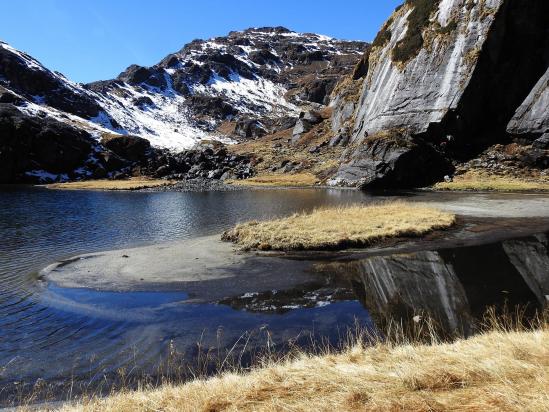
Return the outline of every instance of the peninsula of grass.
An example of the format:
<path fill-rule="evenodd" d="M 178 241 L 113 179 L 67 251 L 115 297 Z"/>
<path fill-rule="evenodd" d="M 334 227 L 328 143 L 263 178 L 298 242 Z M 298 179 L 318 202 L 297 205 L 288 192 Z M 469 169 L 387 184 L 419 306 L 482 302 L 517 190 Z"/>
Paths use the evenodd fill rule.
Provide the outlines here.
<path fill-rule="evenodd" d="M 355 247 L 366 247 L 383 240 L 398 237 L 420 236 L 435 230 L 448 228 L 455 224 L 456 216 L 424 205 L 401 202 L 393 202 L 365 206 L 361 205 L 335 208 L 317 209 L 310 213 L 298 213 L 288 217 L 264 221 L 252 221 L 238 225 L 222 235 L 222 240 L 234 242 L 243 250 L 276 250 L 280 251 L 303 250 L 337 250 Z"/>
<path fill-rule="evenodd" d="M 284 361 L 270 362 L 247 373 L 231 372 L 215 378 L 134 391 L 126 391 L 106 398 L 94 397 L 72 405 L 67 404 L 59 409 L 65 412 L 79 411 L 84 412 L 109 411 L 126 412 L 157 411 L 410 411 L 549 411 L 549 331 L 546 325 L 534 330 L 516 330 L 494 329 L 472 338 L 446 343 L 435 340 L 428 343 L 400 342 L 380 342 L 372 346 L 356 343 L 340 353 L 330 352 L 315 356 L 302 353 Z"/>
<path fill-rule="evenodd" d="M 225 183 L 241 186 L 279 187 L 307 187 L 316 185 L 319 181 L 317 177 L 310 173 L 282 174 L 276 174 L 266 174 L 243 180 L 230 180 Z"/>
<path fill-rule="evenodd" d="M 507 176 L 501 176 L 473 171 L 455 177 L 453 181 L 449 182 L 441 182 L 434 185 L 434 189 L 448 191 L 490 191 L 513 192 L 542 192 L 549 191 L 549 178 L 537 178 L 539 179 Z"/>
<path fill-rule="evenodd" d="M 51 184 L 45 186 L 50 189 L 71 190 L 137 190 L 142 189 L 172 185 L 175 182 L 158 179 L 135 178 L 124 180 L 92 180 Z"/>

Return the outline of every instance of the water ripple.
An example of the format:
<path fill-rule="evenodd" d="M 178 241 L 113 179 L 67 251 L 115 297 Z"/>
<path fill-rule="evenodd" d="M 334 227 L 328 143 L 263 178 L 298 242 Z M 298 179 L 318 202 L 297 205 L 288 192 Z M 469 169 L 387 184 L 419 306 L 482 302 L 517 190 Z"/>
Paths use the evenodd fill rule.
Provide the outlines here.
<path fill-rule="evenodd" d="M 202 338 L 204 329 L 216 340 L 216 331 L 230 311 L 223 308 L 213 308 L 207 318 L 194 308 L 192 312 L 186 305 L 176 305 L 167 310 L 144 312 L 146 308 L 121 308 L 110 306 L 98 294 L 96 300 L 92 292 L 85 303 L 90 307 L 112 312 L 118 316 L 102 316 L 100 311 L 78 310 L 61 302 L 52 305 L 50 288 L 38 279 L 38 271 L 49 264 L 78 254 L 175 240 L 218 233 L 241 221 L 282 215 L 326 205 L 344 204 L 367 201 L 368 197 L 358 192 L 308 190 L 210 193 L 121 193 L 52 191 L 36 188 L 2 188 L 0 192 L 0 352 L 0 378 L 5 383 L 21 380 L 50 379 L 77 375 L 89 377 L 90 381 L 100 380 L 106 372 L 129 366 L 154 368 L 165 354 L 171 338 L 194 344 Z M 235 327 L 234 336 L 239 337 L 243 328 L 266 322 L 262 317 L 251 315 Z M 162 299 L 150 304 L 162 305 Z"/>

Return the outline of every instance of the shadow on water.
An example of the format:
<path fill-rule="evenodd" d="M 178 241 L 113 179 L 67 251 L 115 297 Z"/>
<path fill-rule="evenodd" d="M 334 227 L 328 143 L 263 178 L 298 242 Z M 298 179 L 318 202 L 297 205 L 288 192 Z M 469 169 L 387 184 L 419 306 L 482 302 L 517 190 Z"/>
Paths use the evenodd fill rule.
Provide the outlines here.
<path fill-rule="evenodd" d="M 532 317 L 547 304 L 549 293 L 549 243 L 547 233 L 493 244 L 373 257 L 353 261 L 335 262 L 310 262 L 308 281 L 284 289 L 256 290 L 251 282 L 249 292 L 211 302 L 193 303 L 188 294 L 180 292 L 101 292 L 83 289 L 68 289 L 49 285 L 46 294 L 54 294 L 60 310 L 97 320 L 95 333 L 79 336 L 78 331 L 68 340 L 75 339 L 83 350 L 81 356 L 41 372 L 49 384 L 41 387 L 40 380 L 32 379 L 34 370 L 28 369 L 31 385 L 14 384 L 27 366 L 17 360 L 2 370 L 4 378 L 11 376 L 13 380 L 3 385 L 4 404 L 12 404 L 32 393 L 38 399 L 55 399 L 87 393 L 106 394 L 117 388 L 132 388 L 145 383 L 153 386 L 168 382 L 180 382 L 191 378 L 210 376 L 222 371 L 252 367 L 259 359 L 280 357 L 297 349 L 317 353 L 327 348 L 342 348 L 359 333 L 367 331 L 380 337 L 391 322 L 401 325 L 403 331 L 412 330 L 419 317 L 433 319 L 440 337 L 471 336 L 477 329 L 482 316 L 491 307 L 498 313 L 525 307 L 524 317 Z M 54 344 L 53 348 L 63 351 L 65 340 Z"/>
<path fill-rule="evenodd" d="M 356 192 L 334 191 L 307 191 L 188 194 L 173 193 L 147 194 L 76 193 L 35 191 L 0 193 L 0 228 L 5 241 L 0 250 L 0 405 L 16 404 L 29 393 L 39 394 L 37 399 L 66 397 L 88 392 L 97 393 L 119 387 L 131 387 L 143 381 L 158 385 L 164 379 L 184 380 L 196 376 L 206 376 L 235 366 L 248 367 L 261 356 L 281 356 L 297 347 L 314 351 L 325 346 L 342 347 L 356 330 L 383 331 L 389 321 L 413 325 L 418 316 L 433 318 L 448 335 L 469 335 L 475 332 L 479 317 L 492 305 L 499 311 L 516 306 L 527 307 L 527 316 L 546 305 L 549 294 L 549 237 L 545 234 L 486 245 L 371 257 L 352 261 L 322 261 L 291 263 L 298 273 L 291 282 L 282 282 L 281 268 L 271 267 L 270 274 L 278 279 L 277 287 L 266 290 L 265 283 L 247 281 L 245 293 L 225 291 L 228 296 L 209 301 L 193 299 L 193 289 L 167 292 L 147 291 L 122 293 L 60 288 L 53 284 L 40 284 L 32 274 L 49 263 L 78 254 L 218 233 L 240 221 L 311 209 L 319 206 L 371 201 L 372 197 Z M 220 288 L 221 283 L 212 282 L 203 287 Z M 45 382 L 49 383 L 44 389 L 36 390 Z"/>
<path fill-rule="evenodd" d="M 416 316 L 427 316 L 436 321 L 446 333 L 468 336 L 475 331 L 479 319 L 490 306 L 500 312 L 506 309 L 517 307 L 526 308 L 526 315 L 531 315 L 549 303 L 549 251 L 547 234 L 534 236 L 492 244 L 386 256 L 377 256 L 367 259 L 348 262 L 325 263 L 316 266 L 316 270 L 348 279 L 358 299 L 373 318 L 376 325 L 382 326 L 389 320 L 405 324 L 413 322 Z"/>

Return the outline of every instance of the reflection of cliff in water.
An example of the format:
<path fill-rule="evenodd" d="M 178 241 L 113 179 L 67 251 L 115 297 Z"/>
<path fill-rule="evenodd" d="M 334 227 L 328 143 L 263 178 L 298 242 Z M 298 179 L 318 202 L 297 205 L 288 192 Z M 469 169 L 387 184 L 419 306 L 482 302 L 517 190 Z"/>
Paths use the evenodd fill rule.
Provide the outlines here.
<path fill-rule="evenodd" d="M 335 262 L 317 265 L 319 272 L 339 275 L 348 279 L 359 299 L 378 325 L 392 319 L 406 323 L 412 322 L 415 315 L 428 315 L 437 321 L 444 330 L 470 334 L 473 330 L 474 319 L 480 317 L 490 306 L 500 310 L 517 306 L 525 307 L 530 315 L 542 305 L 546 305 L 549 294 L 549 248 L 546 234 L 488 245 L 384 256 L 376 256 L 368 259 L 346 262 Z"/>

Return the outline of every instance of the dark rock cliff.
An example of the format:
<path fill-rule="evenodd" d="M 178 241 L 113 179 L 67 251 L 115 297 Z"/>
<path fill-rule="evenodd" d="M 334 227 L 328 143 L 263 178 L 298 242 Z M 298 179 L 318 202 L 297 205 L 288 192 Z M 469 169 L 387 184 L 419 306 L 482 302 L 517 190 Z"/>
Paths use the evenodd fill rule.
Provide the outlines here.
<path fill-rule="evenodd" d="M 101 107 L 93 98 L 85 93 L 76 85 L 67 80 L 63 75 L 47 70 L 38 62 L 30 56 L 11 47 L 0 41 L 0 85 L 7 88 L 33 102 L 47 105 L 59 110 L 87 118 L 95 117 L 100 113 Z"/>
<path fill-rule="evenodd" d="M 95 142 L 88 133 L 52 119 L 46 119 L 36 118 L 22 113 L 16 109 L 5 104 L 0 104 L 0 183 L 33 183 L 49 176 L 72 173 L 75 169 L 83 165 L 94 153 Z"/>

